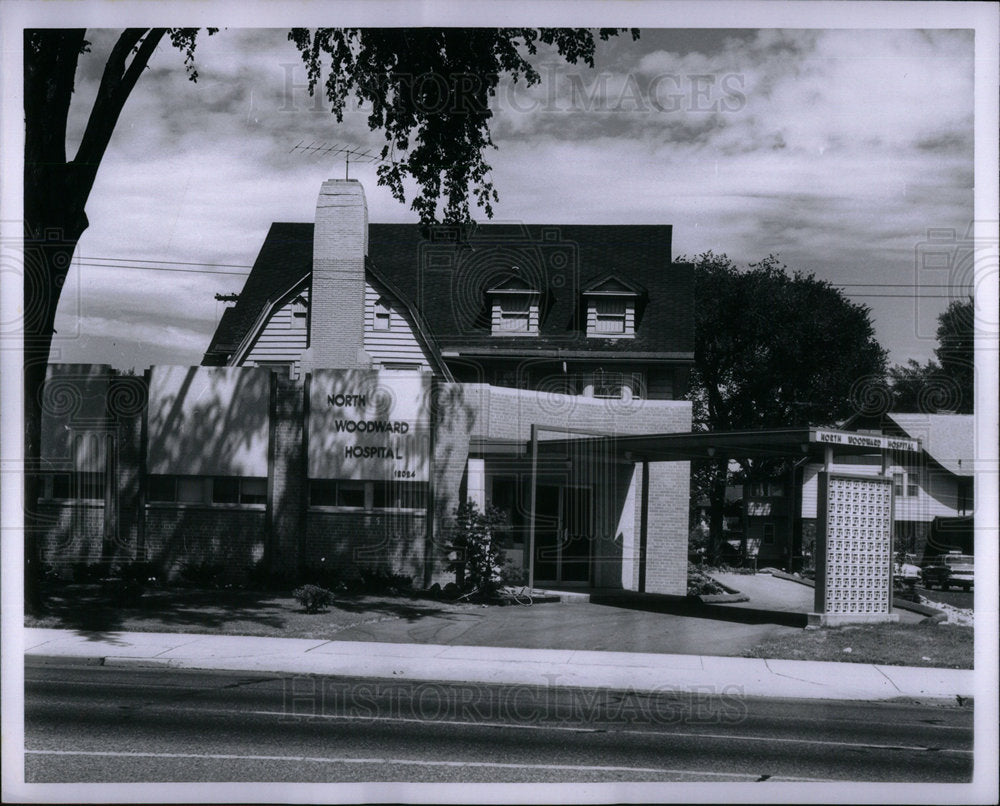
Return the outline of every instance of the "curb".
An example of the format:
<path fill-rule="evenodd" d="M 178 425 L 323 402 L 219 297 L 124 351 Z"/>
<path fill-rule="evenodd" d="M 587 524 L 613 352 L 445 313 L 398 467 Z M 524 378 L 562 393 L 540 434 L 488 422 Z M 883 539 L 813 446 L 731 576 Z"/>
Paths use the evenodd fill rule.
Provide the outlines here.
<path fill-rule="evenodd" d="M 709 578 L 727 593 L 721 594 L 706 594 L 696 595 L 697 599 L 706 604 L 722 603 L 745 602 L 750 601 L 750 597 L 742 592 L 723 583 L 713 577 Z"/>
<path fill-rule="evenodd" d="M 892 607 L 910 611 L 923 615 L 935 621 L 942 621 L 947 619 L 947 614 L 942 611 L 927 605 L 893 597 Z M 794 582 L 815 589 L 815 582 L 810 580 L 780 571 L 772 571 L 771 575 L 777 578 Z"/>
<path fill-rule="evenodd" d="M 720 680 L 716 663 L 701 669 L 675 669 L 669 680 L 663 676 L 664 670 L 641 665 L 628 668 L 633 677 L 623 686 L 620 677 L 594 676 L 586 668 L 560 663 L 550 664 L 514 663 L 512 673 L 498 675 L 495 669 L 430 668 L 415 659 L 399 659 L 392 665 L 378 664 L 364 668 L 342 668 L 323 671 L 307 668 L 282 667 L 224 659 L 221 663 L 195 658 L 156 659 L 133 656 L 72 656 L 39 654 L 25 656 L 26 665 L 35 666 L 102 666 L 119 669 L 249 673 L 253 674 L 366 679 L 444 685 L 477 684 L 503 686 L 538 686 L 571 690 L 596 690 L 654 694 L 704 694 L 707 687 L 717 686 L 723 693 L 734 683 L 729 675 Z M 829 672 L 806 671 L 790 677 L 789 661 L 735 658 L 737 662 L 758 661 L 765 669 L 743 670 L 748 676 L 738 687 L 745 685 L 751 690 L 739 693 L 747 699 L 828 700 L 863 702 L 918 702 L 934 705 L 972 702 L 974 693 L 968 684 L 948 685 L 944 691 L 940 684 L 925 688 L 906 680 L 915 672 L 934 671 L 907 667 L 867 666 L 879 673 L 878 683 L 835 684 Z M 792 684 L 776 690 L 763 679 L 774 676 Z M 840 667 L 841 663 L 825 663 L 821 666 Z"/>
<path fill-rule="evenodd" d="M 704 594 L 695 596 L 697 599 L 706 604 L 721 603 L 744 602 L 750 601 L 750 597 L 746 595 L 717 583 L 729 592 L 724 594 Z"/>

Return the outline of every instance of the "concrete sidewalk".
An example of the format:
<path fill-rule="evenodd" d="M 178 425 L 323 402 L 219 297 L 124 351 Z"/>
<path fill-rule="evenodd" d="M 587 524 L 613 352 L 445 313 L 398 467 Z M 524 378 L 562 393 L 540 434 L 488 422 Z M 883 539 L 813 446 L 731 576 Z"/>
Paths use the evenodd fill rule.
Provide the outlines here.
<path fill-rule="evenodd" d="M 667 691 L 786 698 L 857 700 L 951 700 L 974 695 L 974 671 L 966 670 L 705 656 L 559 649 L 555 650 L 431 644 L 414 644 L 167 633 L 114 632 L 97 635 L 67 630 L 29 628 L 24 630 L 25 657 L 38 661 L 79 662 L 116 666 L 161 667 L 347 676 L 430 681 L 593 688 L 655 692 Z"/>

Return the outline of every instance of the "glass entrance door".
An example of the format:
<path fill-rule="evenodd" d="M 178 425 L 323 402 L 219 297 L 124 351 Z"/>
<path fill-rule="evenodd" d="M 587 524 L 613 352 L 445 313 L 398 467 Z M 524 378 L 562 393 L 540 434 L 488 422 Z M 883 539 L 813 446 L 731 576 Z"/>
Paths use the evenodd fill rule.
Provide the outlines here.
<path fill-rule="evenodd" d="M 574 487 L 562 487 L 561 516 L 562 537 L 560 557 L 559 582 L 590 583 L 591 529 L 591 492 L 590 488 Z"/>
<path fill-rule="evenodd" d="M 590 582 L 591 547 L 592 539 L 592 495 L 589 487 L 560 486 L 539 484 L 536 491 L 534 576 L 536 583 L 567 583 L 584 586 Z"/>

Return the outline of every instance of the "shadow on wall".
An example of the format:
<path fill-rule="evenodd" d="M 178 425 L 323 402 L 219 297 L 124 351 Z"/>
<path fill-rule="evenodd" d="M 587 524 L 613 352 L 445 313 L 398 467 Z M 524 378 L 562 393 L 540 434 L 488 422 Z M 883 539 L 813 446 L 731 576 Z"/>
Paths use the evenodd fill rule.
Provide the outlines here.
<path fill-rule="evenodd" d="M 106 365 L 50 364 L 41 399 L 43 416 L 40 497 L 34 517 L 46 563 L 64 578 L 75 565 L 133 559 L 138 525 L 138 454 L 142 419 L 147 401 L 145 381 L 128 373 L 120 374 Z"/>
<path fill-rule="evenodd" d="M 433 520 L 433 541 L 430 547 L 434 569 L 433 580 L 443 583 L 450 579 L 443 569 L 447 568 L 449 549 L 453 541 L 454 513 L 466 494 L 466 475 L 470 440 L 485 423 L 480 415 L 484 407 L 488 405 L 489 387 L 446 383 L 436 385 L 431 410 L 435 431 L 433 478 L 434 499 L 432 510 L 427 513 Z"/>
<path fill-rule="evenodd" d="M 217 509 L 213 507 L 156 505 L 148 508 L 146 515 L 146 557 L 160 569 L 167 579 L 176 579 L 188 565 L 209 564 L 222 566 L 221 578 L 228 582 L 243 581 L 257 562 L 263 559 L 266 539 L 265 530 L 265 513 L 262 507 L 255 509 Z"/>
<path fill-rule="evenodd" d="M 150 379 L 148 434 L 148 472 L 152 474 L 211 475 L 266 477 L 269 430 L 270 370 L 265 368 L 220 367 L 153 367 Z"/>

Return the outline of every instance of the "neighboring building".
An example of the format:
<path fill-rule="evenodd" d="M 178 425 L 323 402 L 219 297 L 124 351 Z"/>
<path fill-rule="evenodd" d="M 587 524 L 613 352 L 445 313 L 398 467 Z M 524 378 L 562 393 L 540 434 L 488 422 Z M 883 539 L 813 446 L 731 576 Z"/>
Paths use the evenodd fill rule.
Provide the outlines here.
<path fill-rule="evenodd" d="M 379 565 L 414 575 L 417 582 L 446 581 L 453 509 L 466 498 L 500 507 L 509 516 L 508 555 L 536 584 L 601 586 L 677 594 L 685 592 L 689 473 L 688 461 L 633 462 L 572 449 L 541 455 L 533 443 L 564 438 L 575 429 L 601 435 L 690 432 L 691 404 L 683 400 L 693 356 L 693 266 L 671 262 L 671 226 L 545 226 L 489 225 L 470 228 L 368 224 L 364 193 L 358 181 L 329 180 L 320 191 L 315 224 L 273 224 L 235 306 L 225 310 L 200 367 L 152 367 L 143 378 L 123 379 L 104 367 L 53 367 L 50 389 L 63 382 L 89 389 L 82 398 L 124 383 L 142 400 L 130 407 L 112 405 L 83 423 L 67 408 L 53 425 L 87 439 L 53 446 L 43 507 L 53 526 L 49 552 L 94 558 L 129 552 L 176 568 L 187 562 L 218 560 L 241 572 L 259 561 L 277 569 L 336 564 Z M 82 479 L 102 492 L 81 504 Z M 109 435 L 90 445 L 95 429 Z M 535 553 L 529 552 L 533 511 Z"/>
<path fill-rule="evenodd" d="M 854 455 L 846 454 L 832 456 L 832 472 L 860 475 L 886 475 L 893 479 L 895 548 L 920 560 L 925 555 L 957 548 L 970 554 L 972 550 L 969 527 L 956 520 L 973 514 L 975 450 L 973 415 L 908 413 L 888 413 L 877 417 L 854 417 L 842 427 L 862 435 L 918 439 L 922 450 Z M 794 485 L 787 476 L 744 486 L 743 502 L 749 551 L 756 556 L 758 566 L 794 564 L 798 566 L 809 563 L 809 545 L 814 535 L 817 512 L 817 479 L 824 466 L 818 461 L 806 461 L 797 469 Z M 948 526 L 956 524 L 950 538 Z"/>

